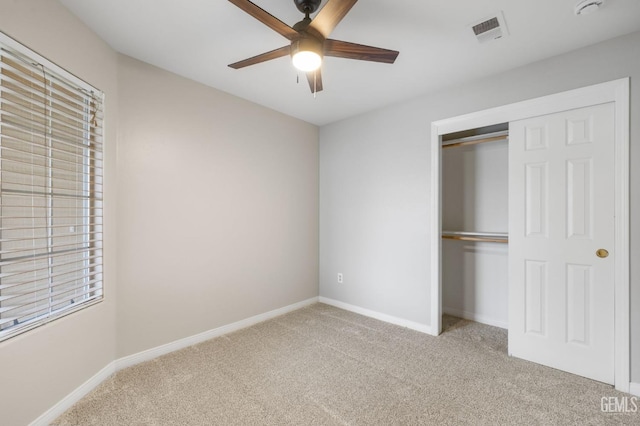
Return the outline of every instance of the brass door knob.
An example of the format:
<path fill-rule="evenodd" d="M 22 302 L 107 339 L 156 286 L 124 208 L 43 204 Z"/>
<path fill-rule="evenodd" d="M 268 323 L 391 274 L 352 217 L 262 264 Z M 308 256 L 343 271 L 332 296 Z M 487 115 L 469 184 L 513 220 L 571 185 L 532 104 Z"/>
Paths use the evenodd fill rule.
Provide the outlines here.
<path fill-rule="evenodd" d="M 609 256 L 609 252 L 605 249 L 601 249 L 603 248 L 596 250 L 596 255 L 601 258 L 605 258 Z"/>

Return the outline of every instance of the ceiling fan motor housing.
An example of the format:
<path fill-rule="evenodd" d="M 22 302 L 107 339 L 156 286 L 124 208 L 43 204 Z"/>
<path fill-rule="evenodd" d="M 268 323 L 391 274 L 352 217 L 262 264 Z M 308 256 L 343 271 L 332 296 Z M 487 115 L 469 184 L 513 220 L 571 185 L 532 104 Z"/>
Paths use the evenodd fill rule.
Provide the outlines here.
<path fill-rule="evenodd" d="M 313 52 L 317 54 L 321 57 L 323 56 L 323 45 L 321 41 L 314 37 L 304 34 L 303 37 L 293 41 L 291 44 L 291 56 L 293 57 L 297 53 L 303 51 L 309 51 Z"/>
<path fill-rule="evenodd" d="M 306 15 L 313 13 L 318 10 L 322 0 L 294 0 L 294 3 L 299 10 Z"/>

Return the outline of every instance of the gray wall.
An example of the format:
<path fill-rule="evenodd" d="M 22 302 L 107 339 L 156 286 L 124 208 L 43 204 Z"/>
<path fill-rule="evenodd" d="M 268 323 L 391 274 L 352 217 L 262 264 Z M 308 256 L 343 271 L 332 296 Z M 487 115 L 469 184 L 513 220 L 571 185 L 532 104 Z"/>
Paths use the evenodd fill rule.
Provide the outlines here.
<path fill-rule="evenodd" d="M 307 299 L 318 295 L 318 128 L 314 126 L 183 78 L 125 56 L 119 56 L 119 152 L 118 161 L 119 285 L 117 318 L 118 357 L 125 356 Z"/>
<path fill-rule="evenodd" d="M 116 199 L 115 172 L 117 121 L 117 55 L 108 46 L 56 1 L 44 0 L 0 1 L 0 30 L 104 91 L 106 96 L 105 144 L 104 229 L 105 300 L 101 303 L 19 336 L 0 343 L 0 425 L 26 425 L 50 408 L 115 359 L 116 351 L 115 319 L 117 290 L 116 285 L 117 260 L 116 255 Z"/>
<path fill-rule="evenodd" d="M 640 259 L 640 173 L 635 165 L 640 164 L 640 55 L 640 33 L 635 33 L 457 87 L 453 88 L 322 127 L 320 135 L 320 295 L 371 310 L 428 325 L 430 320 L 429 240 L 430 126 L 433 121 L 620 78 L 631 77 L 631 279 L 632 379 L 640 383 L 640 263 L 634 260 Z M 344 272 L 344 283 L 338 285 L 335 278 L 337 272 Z"/>

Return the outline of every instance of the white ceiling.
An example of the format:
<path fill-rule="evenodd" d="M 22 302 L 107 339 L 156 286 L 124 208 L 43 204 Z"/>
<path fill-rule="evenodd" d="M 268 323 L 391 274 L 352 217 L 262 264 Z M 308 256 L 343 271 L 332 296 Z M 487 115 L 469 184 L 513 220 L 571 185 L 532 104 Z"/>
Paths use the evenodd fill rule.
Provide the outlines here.
<path fill-rule="evenodd" d="M 117 51 L 213 87 L 317 125 L 322 125 L 390 104 L 513 68 L 621 35 L 640 30 L 640 0 L 607 0 L 597 13 L 580 16 L 574 15 L 574 0 L 360 0 L 331 34 L 331 38 L 401 51 L 394 65 L 326 57 L 322 68 L 324 88 L 314 100 L 304 75 L 300 75 L 300 83 L 296 84 L 296 72 L 287 56 L 239 70 L 230 69 L 227 64 L 287 45 L 287 40 L 226 0 L 60 0 L 65 5 Z M 485 44 L 479 44 L 468 26 L 503 10 L 510 36 Z M 291 0 L 252 0 L 259 6 L 291 26 L 303 17 Z"/>

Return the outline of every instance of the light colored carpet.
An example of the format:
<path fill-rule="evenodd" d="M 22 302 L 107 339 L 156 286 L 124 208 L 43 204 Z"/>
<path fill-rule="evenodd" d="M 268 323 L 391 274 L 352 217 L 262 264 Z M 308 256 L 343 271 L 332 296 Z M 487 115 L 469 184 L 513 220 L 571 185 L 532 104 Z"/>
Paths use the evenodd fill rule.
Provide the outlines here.
<path fill-rule="evenodd" d="M 429 424 L 554 425 L 640 424 L 640 414 L 602 413 L 600 398 L 630 396 L 616 391 L 610 386 L 508 356 L 506 352 L 506 330 L 445 316 L 446 332 L 437 338 L 321 304 L 311 306 L 231 334 L 217 338 L 118 372 L 56 420 L 55 425 L 425 425 Z"/>

